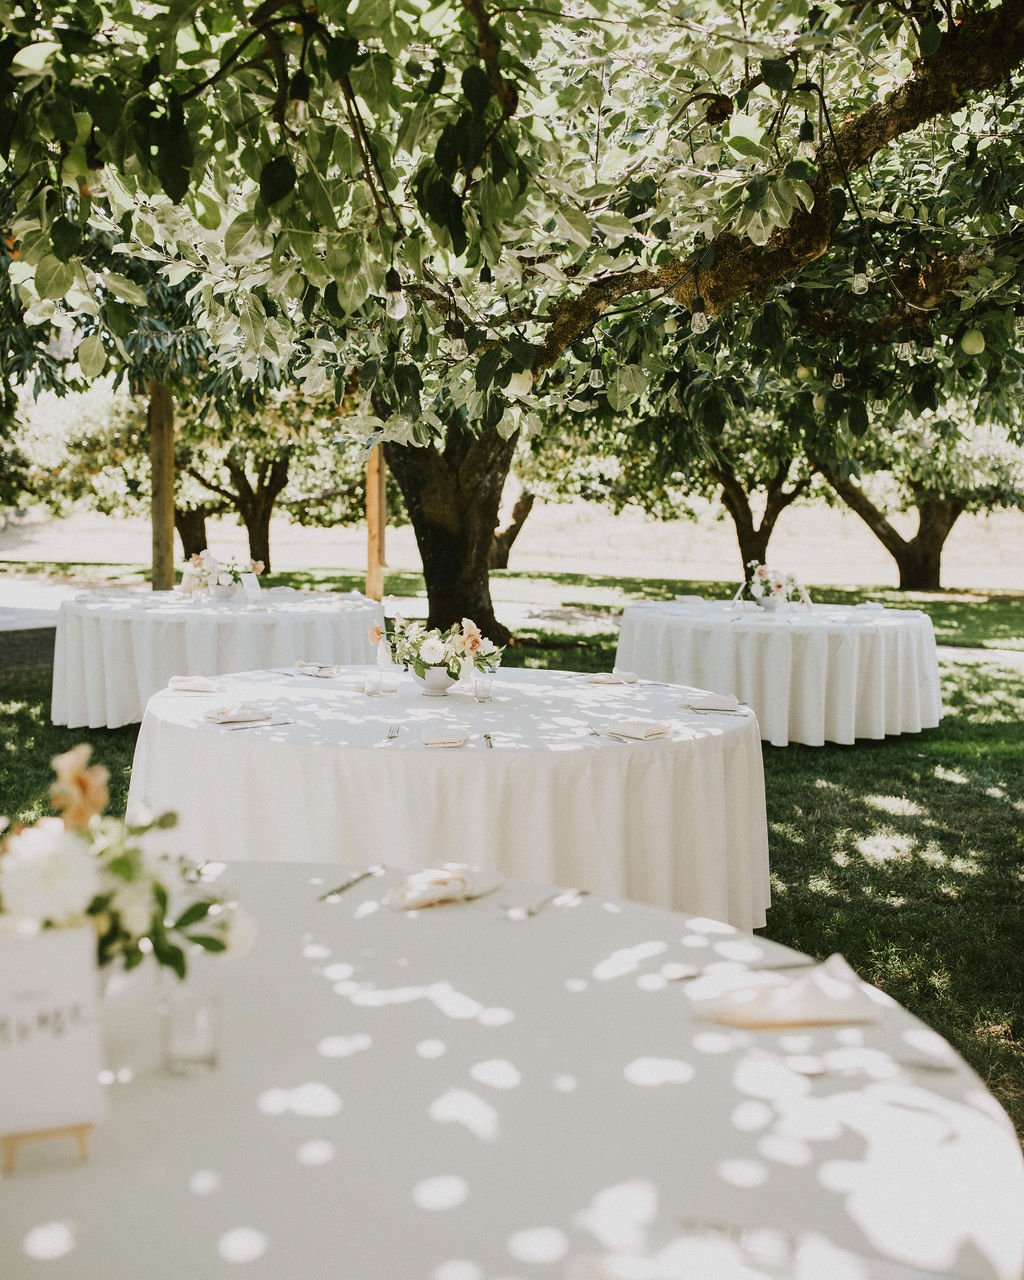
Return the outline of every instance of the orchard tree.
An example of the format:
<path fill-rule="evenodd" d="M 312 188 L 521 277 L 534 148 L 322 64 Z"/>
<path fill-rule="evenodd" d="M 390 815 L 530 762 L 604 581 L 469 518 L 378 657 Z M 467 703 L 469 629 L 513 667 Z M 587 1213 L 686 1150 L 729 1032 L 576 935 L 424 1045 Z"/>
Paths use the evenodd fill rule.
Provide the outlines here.
<path fill-rule="evenodd" d="M 1021 281 L 1023 0 L 934 9 L 930 3 L 698 2 L 681 13 L 613 0 L 509 8 L 477 0 L 366 0 L 308 8 L 291 0 L 192 0 L 154 11 L 119 0 L 31 4 L 15 0 L 0 19 L 0 138 L 12 279 L 32 323 L 87 313 L 106 286 L 76 241 L 87 226 L 109 229 L 125 255 L 149 254 L 169 281 L 196 279 L 189 302 L 220 363 L 256 378 L 262 360 L 284 368 L 312 394 L 343 387 L 357 369 L 366 410 L 359 424 L 368 443 L 386 440 L 428 570 L 433 624 L 470 612 L 496 636 L 485 571 L 494 501 L 517 435 L 538 429 L 540 409 L 570 400 L 595 358 L 614 374 L 613 395 L 657 414 L 667 363 L 654 349 L 641 360 L 609 342 L 622 323 L 656 337 L 668 321 L 695 330 L 694 344 L 733 353 L 733 376 L 757 377 L 751 353 L 790 369 L 808 353 L 806 394 L 826 397 L 822 430 L 866 433 L 876 375 L 887 403 L 929 398 L 946 375 L 980 396 L 982 378 L 1020 378 L 1009 336 Z M 894 356 L 914 347 L 941 353 L 925 380 Z M 834 388 L 835 365 L 848 360 L 856 376 Z"/>
<path fill-rule="evenodd" d="M 844 502 L 862 520 L 897 562 L 900 589 L 939 590 L 942 550 L 957 520 L 964 514 L 986 514 L 1001 508 L 1024 508 L 1024 449 L 1010 440 L 1004 429 L 986 426 L 965 433 L 958 424 L 963 419 L 954 411 L 901 423 L 891 434 L 863 437 L 851 458 L 843 460 L 816 458 L 818 467 Z M 910 537 L 900 533 L 890 520 L 893 512 L 916 513 L 917 525 Z"/>

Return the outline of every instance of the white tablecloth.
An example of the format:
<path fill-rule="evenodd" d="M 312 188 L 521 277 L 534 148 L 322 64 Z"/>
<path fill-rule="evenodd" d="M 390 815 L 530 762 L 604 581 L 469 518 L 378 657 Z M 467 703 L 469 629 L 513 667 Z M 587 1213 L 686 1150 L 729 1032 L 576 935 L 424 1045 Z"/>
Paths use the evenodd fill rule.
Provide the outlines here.
<path fill-rule="evenodd" d="M 128 807 L 179 811 L 181 825 L 171 834 L 175 849 L 200 858 L 378 860 L 415 868 L 445 860 L 484 861 L 507 874 L 544 883 L 553 881 L 716 917 L 745 928 L 762 926 L 769 901 L 767 834 L 762 759 L 757 725 L 750 715 L 698 714 L 681 708 L 682 688 L 597 686 L 559 672 L 503 670 L 496 679 L 494 703 L 478 705 L 470 692 L 427 698 L 412 678 L 396 670 L 389 678 L 399 692 L 370 699 L 359 692 L 360 671 L 339 682 L 259 673 L 231 677 L 229 697 L 160 693 L 150 700 L 137 744 Z M 258 703 L 292 724 L 233 730 L 203 721 L 203 711 L 227 701 Z M 588 734 L 587 724 L 603 730 L 621 716 L 654 718 L 672 723 L 672 738 L 629 744 Z M 458 750 L 422 746 L 423 730 L 464 725 L 470 740 Z M 401 726 L 397 739 L 385 739 L 391 724 Z M 490 729 L 495 749 L 488 749 L 481 735 Z"/>
<path fill-rule="evenodd" d="M 367 636 L 371 624 L 384 621 L 381 605 L 358 594 L 315 594 L 277 588 L 263 592 L 259 606 L 249 609 L 240 601 L 194 601 L 178 592 L 89 594 L 62 605 L 58 617 L 55 646 L 51 716 L 53 723 L 73 727 L 114 727 L 140 721 L 148 698 L 176 675 L 219 675 L 226 672 L 293 662 L 298 659 L 331 663 L 372 661 L 373 649 Z"/>
<path fill-rule="evenodd" d="M 935 641 L 931 620 L 919 611 L 819 605 L 768 612 L 755 605 L 737 608 L 722 600 L 699 603 L 639 603 L 625 608 L 617 653 L 618 665 L 653 679 L 681 681 L 736 695 L 756 712 L 763 737 L 776 747 L 796 742 L 817 747 L 829 741 L 851 745 L 857 738 L 874 739 L 936 727 L 942 715 Z"/>
<path fill-rule="evenodd" d="M 1024 1175 L 1019 1147 L 1005 1116 L 974 1074 L 954 1057 L 948 1071 L 908 1067 L 945 1050 L 941 1041 L 894 1003 L 880 1003 L 878 1024 L 783 1032 L 735 1031 L 694 1018 L 712 980 L 668 981 L 678 972 L 786 963 L 795 954 L 711 922 L 591 897 L 512 921 L 503 908 L 545 897 L 545 890 L 512 884 L 485 899 L 404 916 L 380 904 L 392 876 L 358 886 L 332 904 L 315 901 L 338 867 L 230 867 L 240 897 L 261 922 L 256 947 L 249 957 L 212 959 L 190 982 L 221 987 L 226 1014 L 222 1065 L 206 1078 L 174 1079 L 154 1070 L 156 1017 L 151 1011 L 130 1022 L 130 993 L 108 1002 L 122 1039 L 134 1047 L 135 1080 L 109 1090 L 110 1111 L 84 1167 L 60 1141 L 23 1148 L 18 1170 L 0 1189 L 0 1273 L 8 1280 L 499 1280 L 574 1280 L 627 1276 L 640 1280 L 895 1280 L 931 1275 L 968 1280 L 1019 1280 L 1024 1259 Z"/>

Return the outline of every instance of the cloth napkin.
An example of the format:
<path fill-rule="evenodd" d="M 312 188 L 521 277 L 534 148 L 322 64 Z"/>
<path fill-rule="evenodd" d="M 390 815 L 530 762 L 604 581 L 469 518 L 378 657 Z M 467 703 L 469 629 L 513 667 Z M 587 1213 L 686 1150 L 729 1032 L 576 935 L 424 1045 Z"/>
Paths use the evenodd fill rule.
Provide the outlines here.
<path fill-rule="evenodd" d="M 168 682 L 167 689 L 181 692 L 212 693 L 225 691 L 226 687 L 225 683 L 201 676 L 172 676 Z"/>
<path fill-rule="evenodd" d="M 587 682 L 595 684 L 618 685 L 637 684 L 638 676 L 634 673 L 616 669 L 611 672 L 597 672 L 587 677 Z"/>
<path fill-rule="evenodd" d="M 204 713 L 204 719 L 222 724 L 242 723 L 269 720 L 273 717 L 270 712 L 251 704 L 239 703 L 210 709 Z"/>
<path fill-rule="evenodd" d="M 620 735 L 639 740 L 646 740 L 667 737 L 671 731 L 671 725 L 666 722 L 638 718 L 615 720 L 610 723 L 610 731 Z"/>
<path fill-rule="evenodd" d="M 488 891 L 499 882 L 495 876 L 480 869 L 460 864 L 446 863 L 438 868 L 428 868 L 408 876 L 392 889 L 386 899 L 388 905 L 404 910 L 414 910 L 448 902 L 467 901 Z"/>
<path fill-rule="evenodd" d="M 754 1029 L 798 1026 L 875 1022 L 879 1005 L 841 954 L 834 954 L 821 964 L 814 966 L 795 979 L 788 979 L 780 974 L 754 974 L 750 985 L 741 985 L 697 1005 L 694 1011 L 699 1018 L 727 1025 Z"/>
<path fill-rule="evenodd" d="M 700 692 L 687 695 L 682 701 L 682 705 L 690 709 L 701 710 L 734 711 L 739 709 L 739 703 L 737 697 L 732 694 L 723 694 L 712 692 Z"/>
<path fill-rule="evenodd" d="M 295 668 L 303 674 L 319 678 L 330 679 L 337 678 L 341 673 L 341 669 L 334 665 L 299 660 L 295 664 Z"/>
<path fill-rule="evenodd" d="M 422 742 L 424 746 L 437 747 L 461 747 L 467 740 L 468 734 L 465 729 L 453 727 L 440 727 L 431 729 L 427 728 L 422 731 Z"/>

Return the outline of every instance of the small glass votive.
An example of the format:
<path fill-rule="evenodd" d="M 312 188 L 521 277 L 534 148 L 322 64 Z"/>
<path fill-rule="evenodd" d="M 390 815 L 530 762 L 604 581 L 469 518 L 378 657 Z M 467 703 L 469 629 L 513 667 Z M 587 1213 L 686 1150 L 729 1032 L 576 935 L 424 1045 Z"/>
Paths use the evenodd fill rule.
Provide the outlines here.
<path fill-rule="evenodd" d="M 167 1072 L 177 1075 L 198 1075 L 213 1070 L 218 1064 L 221 1027 L 221 1002 L 219 996 L 179 992 L 167 997 L 160 1006 L 162 1065 Z"/>
<path fill-rule="evenodd" d="M 473 690 L 476 701 L 481 702 L 489 702 L 493 700 L 493 694 L 494 680 L 492 675 L 477 675 L 474 679 Z"/>
<path fill-rule="evenodd" d="M 382 673 L 378 668 L 367 672 L 364 683 L 364 691 L 367 696 L 381 696 L 383 689 L 383 680 Z"/>

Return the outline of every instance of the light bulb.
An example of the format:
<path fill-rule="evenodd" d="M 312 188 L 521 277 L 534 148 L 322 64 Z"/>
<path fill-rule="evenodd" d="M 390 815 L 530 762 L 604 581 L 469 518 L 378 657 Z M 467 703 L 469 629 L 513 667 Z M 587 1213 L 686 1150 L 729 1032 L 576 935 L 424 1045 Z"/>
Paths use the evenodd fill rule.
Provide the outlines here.
<path fill-rule="evenodd" d="M 876 398 L 873 403 L 873 412 L 880 414 L 885 412 L 888 406 L 885 400 L 881 398 Z"/>
<path fill-rule="evenodd" d="M 589 377 L 589 385 L 593 388 L 599 389 L 605 385 L 605 380 L 602 368 L 598 357 L 595 356 L 591 366 Z"/>
<path fill-rule="evenodd" d="M 806 116 L 799 127 L 797 151 L 801 158 L 813 163 L 816 157 L 816 149 L 814 129 L 810 120 Z"/>
<path fill-rule="evenodd" d="M 401 279 L 397 270 L 392 266 L 387 272 L 385 278 L 386 304 L 386 315 L 393 320 L 400 320 L 408 314 L 408 304 L 401 290 Z"/>
<path fill-rule="evenodd" d="M 691 305 L 691 329 L 694 334 L 703 334 L 708 330 L 710 323 L 702 296 L 698 294 L 693 298 Z"/>
<path fill-rule="evenodd" d="M 914 354 L 914 344 L 912 340 L 904 338 L 896 342 L 894 346 L 894 352 L 898 360 L 905 362 L 910 362 Z"/>
<path fill-rule="evenodd" d="M 922 363 L 929 364 L 935 360 L 934 342 L 933 338 L 929 335 L 923 339 L 919 351 L 919 359 Z"/>
<path fill-rule="evenodd" d="M 840 390 L 844 388 L 845 384 L 845 376 L 841 369 L 837 369 L 832 379 L 832 384 L 833 388 Z"/>
<path fill-rule="evenodd" d="M 862 255 L 858 254 L 855 258 L 850 290 L 856 295 L 862 295 L 868 292 L 869 284 L 865 261 Z"/>

